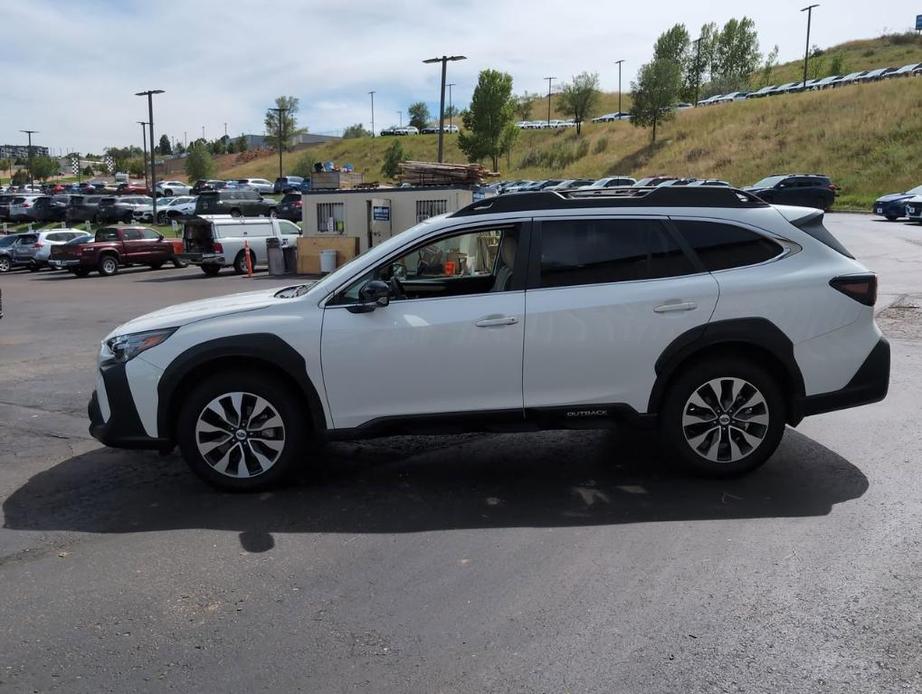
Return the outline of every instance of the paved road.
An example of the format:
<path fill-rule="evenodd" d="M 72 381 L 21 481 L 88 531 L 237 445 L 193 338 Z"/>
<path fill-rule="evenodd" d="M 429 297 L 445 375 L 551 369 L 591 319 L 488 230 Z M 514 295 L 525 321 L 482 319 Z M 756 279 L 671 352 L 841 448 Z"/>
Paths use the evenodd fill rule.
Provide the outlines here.
<path fill-rule="evenodd" d="M 110 328 L 137 314 L 186 299 L 281 283 L 265 278 L 203 278 L 197 270 L 127 271 L 114 278 L 77 280 L 51 273 L 0 275 L 6 317 L 0 323 L 0 642 L 0 690 L 86 692 L 164 691 L 447 692 L 922 692 L 920 412 L 922 306 L 922 227 L 875 222 L 864 216 L 829 215 L 829 226 L 881 279 L 881 323 L 893 339 L 892 394 L 881 404 L 813 418 L 787 433 L 773 461 L 744 480 L 714 482 L 679 477 L 656 456 L 654 442 L 642 435 L 582 432 L 395 439 L 329 446 L 315 472 L 287 490 L 255 496 L 219 495 L 195 480 L 177 457 L 102 449 L 86 435 L 85 405 L 94 382 L 93 363 L 98 340 Z"/>

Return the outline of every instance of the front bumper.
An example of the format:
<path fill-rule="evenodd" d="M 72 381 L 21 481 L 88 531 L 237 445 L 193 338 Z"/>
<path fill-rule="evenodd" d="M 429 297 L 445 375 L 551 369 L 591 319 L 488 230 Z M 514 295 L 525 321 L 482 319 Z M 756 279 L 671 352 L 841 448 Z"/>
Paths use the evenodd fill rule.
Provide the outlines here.
<path fill-rule="evenodd" d="M 883 400 L 888 393 L 890 369 L 890 345 L 882 336 L 856 373 L 845 387 L 837 391 L 813 395 L 805 397 L 802 404 L 802 415 L 807 416 L 869 404 Z"/>
<path fill-rule="evenodd" d="M 100 362 L 99 368 L 100 376 L 108 405 L 109 415 L 108 419 L 104 418 L 97 391 L 94 390 L 88 405 L 89 433 L 106 446 L 130 449 L 151 449 L 165 451 L 172 449 L 174 443 L 168 439 L 151 437 L 145 432 L 130 390 L 126 372 L 125 364 L 112 360 Z"/>
<path fill-rule="evenodd" d="M 906 215 L 906 205 L 905 201 L 889 201 L 887 202 L 875 202 L 872 211 L 875 214 L 879 216 L 890 217 L 894 217 L 898 218 Z"/>
<path fill-rule="evenodd" d="M 910 205 L 909 204 L 905 205 L 905 214 L 910 220 L 917 221 L 922 221 L 922 203 L 914 203 Z"/>

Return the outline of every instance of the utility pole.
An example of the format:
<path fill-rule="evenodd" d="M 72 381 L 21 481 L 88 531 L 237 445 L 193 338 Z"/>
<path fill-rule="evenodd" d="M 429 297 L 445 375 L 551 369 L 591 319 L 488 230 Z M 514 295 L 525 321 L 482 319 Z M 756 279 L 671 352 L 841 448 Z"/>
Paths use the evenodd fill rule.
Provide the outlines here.
<path fill-rule="evenodd" d="M 278 144 L 279 156 L 279 178 L 283 177 L 283 164 L 282 157 L 284 128 L 284 113 L 288 111 L 288 108 L 280 107 L 270 108 L 269 111 L 275 111 L 278 115 L 278 120 L 279 140 Z"/>
<path fill-rule="evenodd" d="M 136 122 L 141 125 L 142 137 L 142 143 L 144 163 L 144 173 L 145 185 L 150 191 L 149 184 L 148 166 L 147 155 L 147 139 L 145 129 L 147 122 L 141 121 Z"/>
<path fill-rule="evenodd" d="M 152 220 L 157 221 L 156 173 L 155 168 L 154 143 L 154 124 L 152 102 L 152 96 L 156 94 L 162 94 L 165 90 L 149 90 L 134 94 L 137 96 L 146 96 L 148 101 L 149 120 L 148 120 L 150 143 L 150 174 L 150 188 L 152 195 Z"/>
<path fill-rule="evenodd" d="M 40 131 L 30 130 L 21 130 L 20 132 L 28 134 L 28 148 L 27 152 L 28 158 L 28 164 L 30 187 L 34 186 L 33 173 L 33 160 L 31 136 Z"/>
<path fill-rule="evenodd" d="M 552 81 L 558 78 L 554 77 L 545 77 L 544 79 L 548 81 L 548 90 L 547 97 L 548 101 L 547 116 L 547 127 L 550 127 L 551 103 L 551 89 Z"/>
<path fill-rule="evenodd" d="M 227 136 L 227 122 L 224 122 L 224 137 L 226 140 Z"/>
<path fill-rule="evenodd" d="M 618 120 L 622 120 L 622 65 L 625 59 L 621 59 L 614 62 L 618 65 L 618 91 L 619 99 Z"/>
<path fill-rule="evenodd" d="M 399 118 L 399 124 L 401 128 L 402 126 L 402 111 L 397 111 Z"/>
<path fill-rule="evenodd" d="M 375 132 L 374 109 L 374 97 L 375 91 L 374 90 L 367 92 L 370 96 L 371 100 L 371 127 L 372 137 L 375 137 Z"/>
<path fill-rule="evenodd" d="M 437 161 L 441 163 L 443 159 L 444 116 L 445 94 L 447 67 L 447 62 L 453 62 L 467 59 L 466 56 L 457 55 L 455 56 L 444 56 L 422 60 L 425 64 L 441 63 L 440 101 L 439 118 L 438 147 L 438 156 Z"/>
<path fill-rule="evenodd" d="M 455 83 L 449 83 L 446 85 L 449 91 L 449 120 L 450 130 L 453 125 L 453 108 L 452 91 L 452 87 L 455 86 Z"/>
<path fill-rule="evenodd" d="M 808 69 L 808 63 L 810 40 L 810 35 L 812 15 L 812 9 L 820 5 L 817 3 L 801 9 L 801 12 L 807 11 L 808 15 L 806 41 L 803 76 L 803 87 L 806 88 Z"/>
<path fill-rule="evenodd" d="M 700 79 L 701 72 L 700 61 L 700 44 L 703 37 L 700 37 L 693 41 L 696 49 L 695 58 L 695 94 L 693 107 L 697 108 L 699 99 Z"/>

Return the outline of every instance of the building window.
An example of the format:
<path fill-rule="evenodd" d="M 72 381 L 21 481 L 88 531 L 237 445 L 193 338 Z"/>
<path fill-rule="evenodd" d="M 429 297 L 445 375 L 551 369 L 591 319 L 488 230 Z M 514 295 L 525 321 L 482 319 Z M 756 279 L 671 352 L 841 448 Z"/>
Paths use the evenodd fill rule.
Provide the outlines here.
<path fill-rule="evenodd" d="M 431 217 L 447 213 L 447 207 L 448 203 L 447 199 L 436 199 L 434 200 L 420 200 L 416 202 L 416 221 L 420 222 Z"/>
<path fill-rule="evenodd" d="M 332 203 L 317 203 L 317 232 L 327 232 L 344 233 L 345 229 L 344 222 L 344 203 Z"/>

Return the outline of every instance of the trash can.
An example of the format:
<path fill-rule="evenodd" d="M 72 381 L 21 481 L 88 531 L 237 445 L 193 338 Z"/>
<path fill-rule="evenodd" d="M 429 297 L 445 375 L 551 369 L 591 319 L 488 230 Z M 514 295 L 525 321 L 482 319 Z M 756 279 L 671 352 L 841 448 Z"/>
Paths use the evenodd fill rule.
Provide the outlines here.
<path fill-rule="evenodd" d="M 322 273 L 326 274 L 335 271 L 336 267 L 336 257 L 337 253 L 336 250 L 327 249 L 320 251 L 320 268 Z"/>
<path fill-rule="evenodd" d="M 284 256 L 284 264 L 285 274 L 297 274 L 297 267 L 298 251 L 297 246 L 289 245 L 282 248 Z"/>
<path fill-rule="evenodd" d="M 283 251 L 277 238 L 270 237 L 266 239 L 269 271 L 270 275 L 277 276 L 285 274 L 285 263 Z"/>

